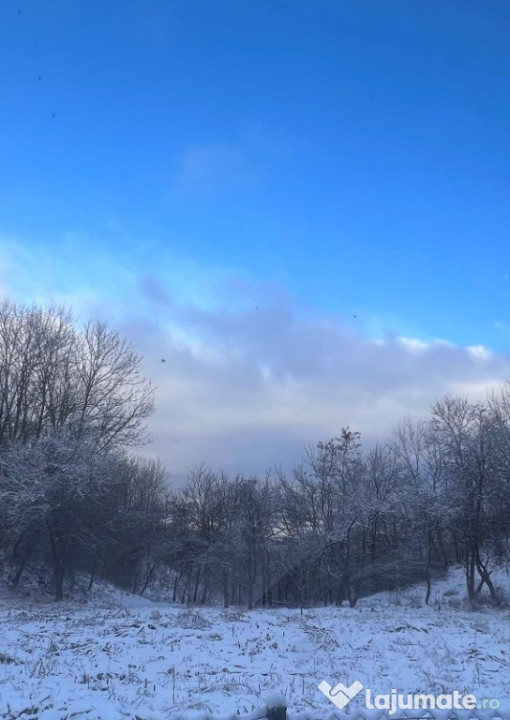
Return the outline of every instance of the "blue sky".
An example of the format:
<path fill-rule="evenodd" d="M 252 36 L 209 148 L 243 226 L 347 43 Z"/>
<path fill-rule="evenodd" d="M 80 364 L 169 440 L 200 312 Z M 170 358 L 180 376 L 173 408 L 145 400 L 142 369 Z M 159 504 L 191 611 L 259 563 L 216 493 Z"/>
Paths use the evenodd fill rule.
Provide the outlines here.
<path fill-rule="evenodd" d="M 493 386 L 510 375 L 508 310 L 510 297 L 510 134 L 507 127 L 510 114 L 510 6 L 505 1 L 440 0 L 110 0 L 5 0 L 0 11 L 2 111 L 0 115 L 0 280 L 3 293 L 23 302 L 55 299 L 72 305 L 81 318 L 97 314 L 128 335 L 146 357 L 147 372 L 160 388 L 158 414 L 154 421 L 155 449 L 181 469 L 195 459 L 221 464 L 242 461 L 255 470 L 264 449 L 271 463 L 351 421 L 374 437 L 403 413 L 419 413 L 442 392 Z M 236 436 L 239 460 L 231 461 L 233 432 Z M 168 355 L 164 370 L 150 359 Z"/>

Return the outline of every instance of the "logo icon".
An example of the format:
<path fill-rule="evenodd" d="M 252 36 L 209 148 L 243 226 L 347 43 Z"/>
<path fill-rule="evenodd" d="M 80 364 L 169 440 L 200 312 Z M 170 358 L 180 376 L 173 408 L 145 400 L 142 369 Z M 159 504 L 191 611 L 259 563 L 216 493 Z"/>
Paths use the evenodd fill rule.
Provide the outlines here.
<path fill-rule="evenodd" d="M 347 687 L 341 683 L 338 683 L 334 688 L 324 680 L 319 683 L 318 688 L 338 709 L 343 709 L 363 688 L 362 682 L 356 681 L 349 687 Z"/>

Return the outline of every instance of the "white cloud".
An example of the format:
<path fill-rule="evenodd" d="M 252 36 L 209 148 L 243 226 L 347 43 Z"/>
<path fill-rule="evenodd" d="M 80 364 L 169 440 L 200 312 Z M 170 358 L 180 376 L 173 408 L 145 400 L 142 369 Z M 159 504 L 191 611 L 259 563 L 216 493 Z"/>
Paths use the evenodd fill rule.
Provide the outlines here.
<path fill-rule="evenodd" d="M 490 350 L 482 345 L 478 345 L 474 346 L 468 346 L 466 349 L 473 357 L 481 361 L 485 361 L 489 360 L 492 354 Z"/>
<path fill-rule="evenodd" d="M 398 339 L 406 349 L 413 353 L 421 353 L 439 346 L 450 347 L 454 347 L 454 345 L 448 341 L 443 339 L 435 339 L 431 341 L 427 341 L 417 338 L 399 337 Z"/>
<path fill-rule="evenodd" d="M 400 337 L 399 340 L 405 348 L 414 353 L 420 353 L 430 348 L 431 344 L 416 338 L 412 338 Z"/>

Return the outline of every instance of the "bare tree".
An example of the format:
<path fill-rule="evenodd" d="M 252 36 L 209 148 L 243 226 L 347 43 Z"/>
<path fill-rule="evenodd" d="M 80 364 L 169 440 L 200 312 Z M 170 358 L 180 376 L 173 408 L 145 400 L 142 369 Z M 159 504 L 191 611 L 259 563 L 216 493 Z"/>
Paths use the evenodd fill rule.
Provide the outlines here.
<path fill-rule="evenodd" d="M 479 593 L 484 584 L 488 587 L 492 598 L 497 601 L 497 595 L 484 554 L 493 532 L 494 512 L 505 495 L 497 460 L 497 436 L 495 432 L 489 406 L 485 403 L 469 403 L 467 399 L 447 397 L 434 405 L 432 412 L 432 424 L 441 454 L 444 460 L 447 486 L 445 488 L 455 509 L 453 530 L 462 547 L 468 595 L 471 600 Z M 480 583 L 476 586 L 476 573 Z"/>
<path fill-rule="evenodd" d="M 0 306 L 0 493 L 4 506 L 4 526 L 3 543 L 11 545 L 16 561 L 14 580 L 18 580 L 32 553 L 45 536 L 48 543 L 55 570 L 56 597 L 61 598 L 64 573 L 71 560 L 86 543 L 86 536 L 93 531 L 87 516 L 95 497 L 104 497 L 104 488 L 108 481 L 104 474 L 104 463 L 113 456 L 146 440 L 144 422 L 153 410 L 153 390 L 140 371 L 141 358 L 132 347 L 102 323 L 88 323 L 81 332 L 74 324 L 71 313 L 62 308 L 26 307 L 5 301 Z"/>

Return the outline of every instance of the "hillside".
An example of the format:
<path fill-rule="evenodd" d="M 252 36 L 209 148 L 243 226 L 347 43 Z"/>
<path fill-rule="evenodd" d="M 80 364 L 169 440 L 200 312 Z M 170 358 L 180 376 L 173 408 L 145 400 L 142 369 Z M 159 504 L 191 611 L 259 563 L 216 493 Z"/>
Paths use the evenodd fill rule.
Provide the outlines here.
<path fill-rule="evenodd" d="M 103 719 L 224 718 L 254 714 L 269 691 L 280 691 L 287 699 L 290 717 L 328 718 L 335 707 L 316 689 L 322 678 L 332 683 L 360 681 L 376 693 L 389 693 L 392 687 L 406 692 L 462 692 L 499 700 L 502 718 L 510 715 L 510 679 L 508 672 L 510 637 L 510 611 L 486 607 L 473 611 L 464 605 L 461 570 L 456 570 L 434 587 L 434 607 L 423 606 L 423 587 L 396 593 L 384 593 L 360 601 L 357 608 L 278 609 L 246 611 L 239 609 L 185 608 L 128 594 L 108 586 L 96 586 L 89 597 L 79 587 L 73 590 L 72 599 L 57 604 L 29 583 L 15 592 L 4 586 L 2 594 L 0 658 L 1 718 L 31 720 Z M 364 708 L 358 699 L 342 712 L 353 717 Z"/>

